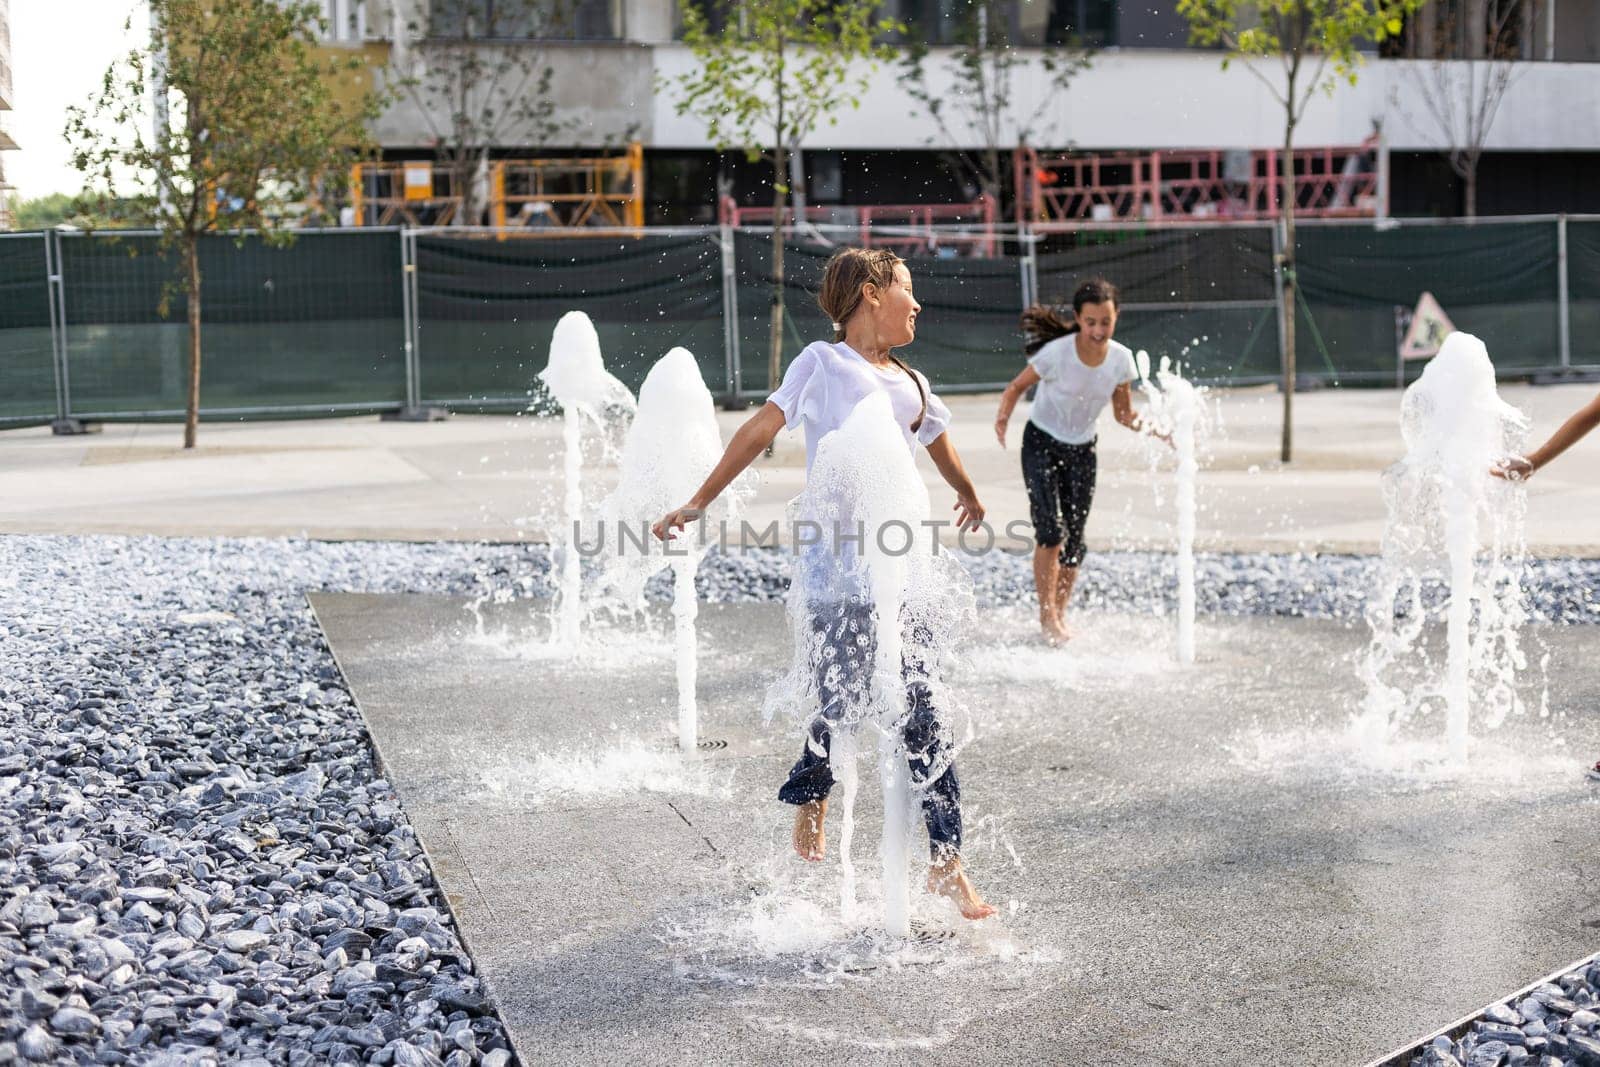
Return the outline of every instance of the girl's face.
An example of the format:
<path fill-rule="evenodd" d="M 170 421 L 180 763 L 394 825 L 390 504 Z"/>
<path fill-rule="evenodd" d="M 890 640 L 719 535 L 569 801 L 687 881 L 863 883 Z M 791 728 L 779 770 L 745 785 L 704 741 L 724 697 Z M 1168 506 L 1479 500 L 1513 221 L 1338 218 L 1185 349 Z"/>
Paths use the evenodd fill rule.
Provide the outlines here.
<path fill-rule="evenodd" d="M 911 276 L 907 267 L 902 262 L 894 267 L 894 280 L 884 288 L 868 283 L 865 295 L 879 343 L 891 348 L 909 344 L 915 338 L 915 322 L 921 306 L 913 296 Z"/>
<path fill-rule="evenodd" d="M 1081 328 L 1082 334 L 1097 347 L 1104 346 L 1113 335 L 1117 318 L 1117 309 L 1115 304 L 1109 301 L 1100 303 L 1088 302 L 1076 311 L 1076 318 Z"/>

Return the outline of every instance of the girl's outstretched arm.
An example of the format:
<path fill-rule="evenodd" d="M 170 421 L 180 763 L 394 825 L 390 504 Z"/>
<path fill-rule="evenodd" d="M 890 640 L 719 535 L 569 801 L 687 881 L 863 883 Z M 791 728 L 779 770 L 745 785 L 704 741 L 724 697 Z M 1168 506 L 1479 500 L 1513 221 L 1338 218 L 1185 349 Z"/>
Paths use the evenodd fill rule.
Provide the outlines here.
<path fill-rule="evenodd" d="M 1115 389 L 1112 395 L 1113 416 L 1118 423 L 1135 432 L 1144 432 L 1145 428 L 1143 421 L 1133 406 L 1131 398 L 1131 388 L 1129 383 L 1124 382 Z M 1169 434 L 1151 433 L 1157 438 L 1172 446 L 1173 442 Z"/>
<path fill-rule="evenodd" d="M 957 528 L 976 532 L 986 512 L 981 503 L 947 432 L 942 434 L 926 447 L 941 475 L 957 494 L 957 502 L 952 509 L 957 511 Z"/>
<path fill-rule="evenodd" d="M 1600 394 L 1565 421 L 1542 446 L 1524 457 L 1513 457 L 1492 471 L 1495 475 L 1513 480 L 1518 480 L 1527 478 L 1556 458 L 1600 424 Z"/>
<path fill-rule="evenodd" d="M 1031 365 L 1024 368 L 1008 385 L 1003 393 L 995 422 L 995 432 L 1000 445 L 1004 448 L 1008 422 L 1016 404 L 1028 389 L 1043 379 Z"/>
<path fill-rule="evenodd" d="M 671 540 L 671 531 L 683 529 L 687 523 L 700 518 L 702 513 L 770 444 L 786 422 L 783 410 L 769 400 L 738 429 L 730 440 L 722 457 L 702 485 L 687 503 L 663 516 L 652 525 L 652 533 L 660 540 Z"/>

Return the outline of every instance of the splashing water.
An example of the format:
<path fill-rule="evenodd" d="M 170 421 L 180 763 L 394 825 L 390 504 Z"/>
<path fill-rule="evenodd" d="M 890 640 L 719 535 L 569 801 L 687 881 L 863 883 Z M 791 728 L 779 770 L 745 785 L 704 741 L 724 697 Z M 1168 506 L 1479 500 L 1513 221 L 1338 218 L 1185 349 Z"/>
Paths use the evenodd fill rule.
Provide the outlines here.
<path fill-rule="evenodd" d="M 683 761 L 667 750 L 656 750 L 635 741 L 600 751 L 538 750 L 513 757 L 484 755 L 479 769 L 479 791 L 483 796 L 517 803 L 538 804 L 566 797 L 602 797 L 646 792 L 728 799 L 732 796 L 731 771 L 701 762 Z"/>
<path fill-rule="evenodd" d="M 842 787 L 841 907 L 847 919 L 855 910 L 856 875 L 851 854 L 857 784 L 855 762 L 860 729 L 877 738 L 878 767 L 885 807 L 884 836 L 881 848 L 884 926 L 893 937 L 909 937 L 911 888 L 908 874 L 912 813 L 921 792 L 942 775 L 957 746 L 971 732 L 956 729 L 958 710 L 940 680 L 936 662 L 972 609 L 971 581 L 948 553 L 939 554 L 929 524 L 929 500 L 903 432 L 894 421 L 887 394 L 876 393 L 861 401 L 842 426 L 820 440 L 804 491 L 791 508 L 797 531 L 812 526 L 819 537 L 800 547 L 788 603 L 796 639 L 792 669 L 769 689 L 766 714 L 785 709 L 810 725 L 824 699 L 830 735 L 830 765 Z M 920 786 L 912 783 L 903 736 L 910 714 L 907 684 L 926 686 L 928 704 L 941 712 L 938 731 L 947 756 L 929 768 Z M 851 652 L 871 649 L 870 662 L 854 665 L 871 676 L 868 686 L 851 677 Z M 862 604 L 871 608 L 865 619 L 851 612 Z"/>
<path fill-rule="evenodd" d="M 676 346 L 654 365 L 641 386 L 637 411 L 622 450 L 619 484 L 601 508 L 604 527 L 612 527 L 617 539 L 606 564 L 606 584 L 619 592 L 630 607 L 642 604 L 645 581 L 666 563 L 674 568 L 673 611 L 678 692 L 679 747 L 684 752 L 694 751 L 698 740 L 696 623 L 698 607 L 693 579 L 705 553 L 707 516 L 699 523 L 697 545 L 684 536 L 667 545 L 647 535 L 648 524 L 692 496 L 718 461 L 723 450 L 714 403 L 691 352 Z M 714 515 L 724 516 L 744 492 L 746 483 L 738 483 L 714 505 Z"/>
<path fill-rule="evenodd" d="M 581 641 L 583 613 L 581 561 L 576 542 L 584 511 L 581 480 L 583 419 L 587 419 L 603 430 L 610 423 L 631 418 L 636 405 L 629 389 L 605 370 L 598 337 L 591 320 L 584 312 L 572 311 L 560 318 L 552 335 L 547 366 L 538 377 L 563 409 L 564 485 L 562 541 L 559 552 L 556 642 L 567 648 L 576 649 Z"/>
<path fill-rule="evenodd" d="M 1517 448 L 1528 424 L 1524 415 L 1497 396 L 1493 365 L 1481 340 L 1459 332 L 1451 335 L 1402 398 L 1401 424 L 1407 455 L 1383 473 L 1386 516 L 1379 579 L 1365 611 L 1373 636 L 1360 668 L 1367 690 L 1355 727 L 1368 752 L 1390 744 L 1398 727 L 1424 706 L 1442 701 L 1446 711 L 1446 748 L 1451 763 L 1463 765 L 1468 755 L 1470 705 L 1482 707 L 1484 725 L 1491 730 L 1523 707 L 1515 688 L 1515 673 L 1526 666 L 1518 631 L 1527 616 L 1518 577 L 1526 558 L 1524 489 L 1489 476 L 1491 466 Z M 1446 664 L 1441 677 L 1421 642 L 1430 617 L 1438 609 L 1424 600 L 1424 581 L 1442 576 L 1448 582 Z"/>
<path fill-rule="evenodd" d="M 1195 628 L 1196 606 L 1194 544 L 1196 528 L 1196 498 L 1199 444 L 1209 424 L 1202 398 L 1202 392 L 1182 376 L 1181 369 L 1163 355 L 1154 382 L 1151 378 L 1148 352 L 1137 352 L 1136 363 L 1147 402 L 1142 421 L 1150 434 L 1170 437 L 1177 461 L 1175 477 L 1176 515 L 1176 564 L 1178 591 L 1176 654 L 1180 663 L 1191 664 L 1195 659 Z M 1152 453 L 1159 462 L 1160 451 L 1153 449 Z"/>

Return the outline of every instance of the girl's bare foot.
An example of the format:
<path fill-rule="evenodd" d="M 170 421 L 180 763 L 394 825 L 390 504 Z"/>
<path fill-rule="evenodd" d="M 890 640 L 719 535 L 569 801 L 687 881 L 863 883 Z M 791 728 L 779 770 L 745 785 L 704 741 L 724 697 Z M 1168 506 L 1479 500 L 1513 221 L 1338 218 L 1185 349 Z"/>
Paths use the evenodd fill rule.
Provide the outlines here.
<path fill-rule="evenodd" d="M 1045 642 L 1053 648 L 1064 644 L 1072 638 L 1072 632 L 1060 619 L 1047 621 L 1042 621 L 1041 628 Z"/>
<path fill-rule="evenodd" d="M 998 909 L 983 900 L 964 872 L 959 857 L 952 856 L 947 859 L 930 864 L 927 886 L 928 893 L 945 897 L 954 903 L 964 918 L 971 920 L 982 920 L 994 915 Z"/>
<path fill-rule="evenodd" d="M 806 860 L 814 862 L 823 860 L 825 847 L 824 820 L 827 807 L 827 797 L 798 806 L 793 831 L 793 843 L 796 853 Z"/>

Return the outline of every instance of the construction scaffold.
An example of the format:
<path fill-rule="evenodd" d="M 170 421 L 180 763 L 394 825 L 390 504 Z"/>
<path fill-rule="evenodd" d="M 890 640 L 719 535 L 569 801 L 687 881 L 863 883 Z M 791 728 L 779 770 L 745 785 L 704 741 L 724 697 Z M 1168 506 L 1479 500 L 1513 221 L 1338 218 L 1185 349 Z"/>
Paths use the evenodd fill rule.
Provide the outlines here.
<path fill-rule="evenodd" d="M 1037 228 L 1093 222 L 1141 221 L 1146 223 L 1271 220 L 1280 216 L 1282 152 L 1277 149 L 1228 149 L 1093 153 L 1043 153 L 1023 145 L 1014 155 L 1014 177 L 1018 218 Z M 1295 215 L 1310 218 L 1371 218 L 1388 216 L 1386 162 L 1376 136 L 1359 145 L 1299 148 L 1292 153 Z"/>
<path fill-rule="evenodd" d="M 1085 153 L 1046 153 L 1025 145 L 1014 151 L 1014 223 L 1040 233 L 1075 229 L 1085 223 L 1185 224 L 1275 220 L 1281 215 L 1281 152 L 1276 149 L 1223 149 Z M 472 228 L 488 223 L 502 240 L 525 231 L 559 236 L 593 228 L 644 229 L 644 150 L 635 142 L 621 155 L 585 158 L 509 159 L 493 160 L 479 178 L 482 216 L 465 219 L 463 180 L 455 169 L 425 160 L 359 163 L 351 171 L 351 224 L 360 227 L 386 226 Z M 1007 230 L 999 203 L 985 194 L 968 203 L 905 205 L 807 205 L 798 224 L 793 206 L 781 209 L 784 231 L 804 237 L 855 229 L 863 246 L 889 248 L 906 255 L 988 259 L 1000 254 Z M 1297 216 L 1310 219 L 1382 218 L 1388 215 L 1387 159 L 1377 135 L 1358 145 L 1299 148 L 1293 152 L 1293 195 Z M 776 209 L 770 205 L 742 206 L 726 195 L 719 200 L 719 223 L 737 229 L 771 227 Z"/>
<path fill-rule="evenodd" d="M 487 186 L 481 205 L 501 240 L 521 230 L 549 236 L 596 227 L 640 228 L 644 226 L 643 150 L 641 145 L 633 142 L 621 156 L 496 160 L 489 162 Z M 477 227 L 483 220 L 463 218 L 465 198 L 457 171 L 425 160 L 357 163 L 351 170 L 351 203 L 354 227 Z"/>

